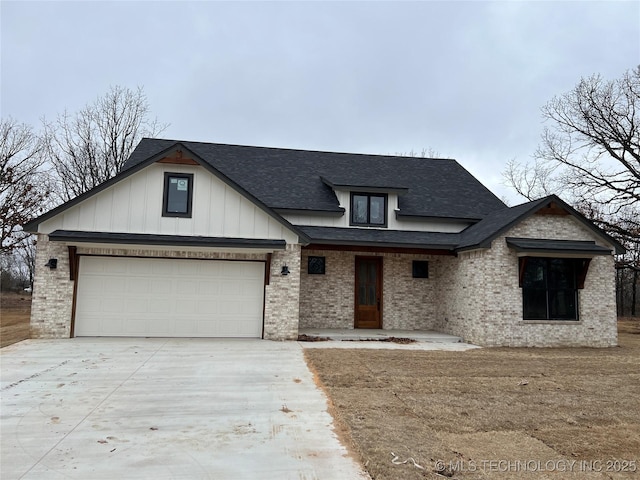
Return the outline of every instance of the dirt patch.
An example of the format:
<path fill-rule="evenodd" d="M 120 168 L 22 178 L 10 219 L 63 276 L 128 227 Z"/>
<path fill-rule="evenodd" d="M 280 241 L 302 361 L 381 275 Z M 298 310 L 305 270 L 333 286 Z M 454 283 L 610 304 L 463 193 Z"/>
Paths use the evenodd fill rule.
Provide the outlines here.
<path fill-rule="evenodd" d="M 331 399 L 332 412 L 373 479 L 443 479 L 443 475 L 461 479 L 506 478 L 635 478 L 640 469 L 640 336 L 620 330 L 620 347 L 603 349 L 575 348 L 532 349 L 503 348 L 471 350 L 464 352 L 331 349 L 306 349 L 305 356 Z"/>
<path fill-rule="evenodd" d="M 4 292 L 0 294 L 0 348 L 29 338 L 29 327 L 31 307 L 31 296 L 26 294 L 20 294 Z"/>
<path fill-rule="evenodd" d="M 330 341 L 331 339 L 327 337 L 315 336 L 313 336 L 305 334 L 299 334 L 298 339 L 298 341 L 309 342 L 313 342 Z"/>
<path fill-rule="evenodd" d="M 398 337 L 392 337 L 376 338 L 354 339 L 348 339 L 342 341 L 359 342 L 387 342 L 401 344 L 406 344 L 415 343 L 416 341 L 415 339 Z"/>
<path fill-rule="evenodd" d="M 618 329 L 619 333 L 640 334 L 640 317 L 618 317 Z"/>

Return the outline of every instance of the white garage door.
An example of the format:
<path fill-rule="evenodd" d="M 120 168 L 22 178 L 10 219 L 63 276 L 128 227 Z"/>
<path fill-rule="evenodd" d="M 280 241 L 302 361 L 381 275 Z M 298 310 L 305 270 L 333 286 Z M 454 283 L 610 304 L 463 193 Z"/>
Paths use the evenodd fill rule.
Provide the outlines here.
<path fill-rule="evenodd" d="M 264 277 L 264 263 L 254 262 L 83 256 L 80 260 L 76 303 L 75 336 L 140 336 L 163 337 L 262 337 Z"/>

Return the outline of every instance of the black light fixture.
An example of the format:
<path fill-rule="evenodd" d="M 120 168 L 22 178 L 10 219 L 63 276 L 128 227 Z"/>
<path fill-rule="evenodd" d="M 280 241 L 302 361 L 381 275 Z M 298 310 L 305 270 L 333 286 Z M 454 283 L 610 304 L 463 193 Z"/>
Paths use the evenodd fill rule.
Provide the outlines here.
<path fill-rule="evenodd" d="M 45 265 L 45 266 L 50 268 L 51 269 L 56 269 L 57 267 L 57 261 L 59 261 L 55 258 L 50 258 L 46 264 Z"/>
<path fill-rule="evenodd" d="M 289 274 L 290 272 L 288 267 L 285 263 L 285 265 L 283 265 L 281 271 L 281 275 L 285 276 Z"/>

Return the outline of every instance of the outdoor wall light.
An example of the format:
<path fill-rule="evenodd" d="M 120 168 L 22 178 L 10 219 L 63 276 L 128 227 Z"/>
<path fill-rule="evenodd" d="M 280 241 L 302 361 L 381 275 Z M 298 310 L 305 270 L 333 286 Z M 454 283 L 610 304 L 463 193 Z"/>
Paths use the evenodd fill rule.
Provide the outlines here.
<path fill-rule="evenodd" d="M 290 273 L 289 269 L 287 265 L 282 266 L 281 275 L 285 276 L 289 274 Z"/>
<path fill-rule="evenodd" d="M 45 265 L 45 266 L 50 268 L 51 269 L 56 269 L 57 267 L 57 261 L 59 261 L 55 258 L 50 258 L 46 264 Z"/>

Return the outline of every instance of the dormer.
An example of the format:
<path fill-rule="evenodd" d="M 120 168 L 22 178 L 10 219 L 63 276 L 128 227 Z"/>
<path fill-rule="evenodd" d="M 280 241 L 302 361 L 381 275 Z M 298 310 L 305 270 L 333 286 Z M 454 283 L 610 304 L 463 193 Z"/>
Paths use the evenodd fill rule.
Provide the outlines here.
<path fill-rule="evenodd" d="M 353 227 L 374 228 L 388 228 L 390 221 L 398 210 L 398 197 L 408 192 L 408 187 L 387 185 L 381 182 L 372 185 L 345 179 L 321 177 L 323 183 L 332 188 L 348 220 L 348 225 Z"/>

